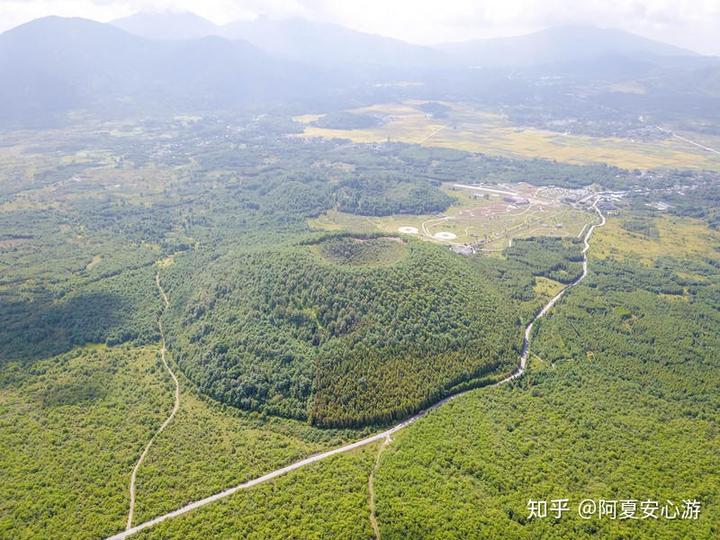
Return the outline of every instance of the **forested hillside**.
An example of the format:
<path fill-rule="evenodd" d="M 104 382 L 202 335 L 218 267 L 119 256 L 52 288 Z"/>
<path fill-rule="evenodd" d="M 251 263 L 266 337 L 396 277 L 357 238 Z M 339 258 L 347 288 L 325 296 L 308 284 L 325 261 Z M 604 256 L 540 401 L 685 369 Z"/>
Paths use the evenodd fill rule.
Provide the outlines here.
<path fill-rule="evenodd" d="M 717 358 L 718 294 L 717 172 L 697 171 L 627 171 L 602 165 L 580 166 L 545 160 L 521 160 L 399 143 L 368 144 L 298 138 L 298 125 L 286 116 L 187 117 L 42 132 L 12 132 L 0 147 L 0 467 L 3 471 L 0 537 L 92 538 L 117 533 L 126 523 L 129 475 L 149 441 L 153 441 L 137 474 L 134 524 L 148 520 L 316 454 L 364 439 L 451 394 L 477 388 L 393 434 L 393 442 L 324 461 L 177 520 L 170 520 L 148 535 L 254 534 L 270 537 L 317 536 L 368 537 L 369 475 L 374 470 L 376 515 L 383 537 L 471 537 L 480 529 L 498 537 L 605 534 L 632 538 L 637 529 L 599 523 L 531 523 L 525 517 L 530 496 L 699 497 L 709 510 L 697 528 L 649 529 L 656 537 L 713 537 L 717 532 Z M 545 304 L 582 273 L 583 232 L 598 218 L 591 205 L 604 189 L 626 190 L 603 201 L 609 220 L 592 238 L 589 278 L 571 289 L 536 326 L 527 371 L 517 383 L 487 387 L 516 370 L 524 329 Z M 173 408 L 173 373 L 178 377 L 179 410 L 159 436 L 157 430 Z M 159 321 L 167 344 L 163 363 Z M 166 311 L 156 278 L 169 298 Z M 307 517 L 317 510 L 326 518 L 321 522 Z"/>
<path fill-rule="evenodd" d="M 563 240 L 555 238 L 542 237 L 527 239 L 515 240 L 513 244 L 505 251 L 505 255 L 519 267 L 535 276 L 542 276 L 566 284 L 571 283 L 582 273 L 582 261 L 581 246 L 582 242 L 578 239 L 568 240 Z"/>
<path fill-rule="evenodd" d="M 360 525 L 368 523 L 368 474 L 374 477 L 376 517 L 383 538 L 475 538 L 479 530 L 491 537 L 529 539 L 539 538 L 714 538 L 718 532 L 718 417 L 720 389 L 718 353 L 718 235 L 711 235 L 692 257 L 654 256 L 658 242 L 665 242 L 661 220 L 627 214 L 613 220 L 595 238 L 590 277 L 567 296 L 540 325 L 532 349 L 529 371 L 518 381 L 507 386 L 482 389 L 452 401 L 406 429 L 392 435 L 392 442 L 376 452 L 374 469 L 353 480 L 340 472 L 350 470 L 358 461 L 352 453 L 327 463 L 328 468 L 308 468 L 296 476 L 302 491 L 287 489 L 285 481 L 257 490 L 265 505 L 278 509 L 271 515 L 273 529 L 264 528 L 248 509 L 248 493 L 237 494 L 218 504 L 164 523 L 142 534 L 146 539 L 198 534 L 210 527 L 217 535 L 237 530 L 262 531 L 263 537 L 283 539 L 305 517 L 285 514 L 284 508 L 304 508 L 307 500 L 319 502 L 329 492 L 337 499 L 331 510 L 324 510 L 323 533 L 361 539 L 369 535 Z M 579 501 L 586 499 L 611 500 L 636 502 L 635 519 L 600 517 L 581 519 L 576 512 Z M 568 499 L 569 509 L 561 518 L 529 519 L 528 500 Z M 616 257 L 607 257 L 607 246 L 617 243 L 617 223 L 635 223 L 642 218 L 651 233 L 635 233 Z M 684 501 L 701 501 L 698 520 L 681 518 Z M 657 518 L 643 518 L 642 501 L 658 501 Z M 504 275 L 516 277 L 523 262 L 508 260 Z M 346 480 L 342 489 L 328 480 L 341 473 Z M 677 219 L 675 229 L 683 235 L 689 222 Z M 641 260 L 623 256 L 637 249 L 645 255 Z"/>
<path fill-rule="evenodd" d="M 720 324 L 717 237 L 713 244 L 704 246 L 704 256 L 689 258 L 662 257 L 646 262 L 591 259 L 593 272 L 585 285 L 575 288 L 540 326 L 532 350 L 530 371 L 518 383 L 503 388 L 482 390 L 457 401 L 396 437 L 383 455 L 376 479 L 379 523 L 384 538 L 470 538 L 481 528 L 490 537 L 535 538 L 714 538 L 720 533 L 718 412 L 720 408 L 720 342 L 717 329 Z M 700 500 L 702 509 L 698 520 L 579 518 L 576 505 L 583 499 L 659 500 L 659 509 L 669 504 L 669 515 L 682 506 L 682 500 Z M 568 498 L 570 511 L 560 519 L 528 519 L 528 500 Z M 597 245 L 602 248 L 614 235 L 613 228 L 598 233 Z M 647 253 L 657 240 L 637 237 L 638 246 Z"/>
<path fill-rule="evenodd" d="M 332 237 L 278 251 L 232 253 L 219 259 L 197 277 L 183 279 L 173 293 L 175 300 L 168 322 L 173 350 L 180 367 L 208 394 L 221 401 L 244 408 L 259 408 L 270 413 L 305 418 L 322 425 L 351 425 L 387 421 L 404 416 L 440 397 L 453 386 L 473 380 L 490 380 L 513 369 L 520 337 L 520 322 L 507 299 L 477 267 L 443 248 L 399 239 Z"/>

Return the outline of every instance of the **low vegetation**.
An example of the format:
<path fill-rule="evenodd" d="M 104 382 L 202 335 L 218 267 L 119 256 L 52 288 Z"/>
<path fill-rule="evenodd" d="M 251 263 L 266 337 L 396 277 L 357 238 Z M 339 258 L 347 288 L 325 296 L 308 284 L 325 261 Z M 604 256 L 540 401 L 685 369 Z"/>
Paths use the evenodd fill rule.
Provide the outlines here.
<path fill-rule="evenodd" d="M 182 379 L 181 407 L 172 425 L 155 441 L 138 474 L 135 522 L 139 523 L 264 474 L 315 453 L 340 445 L 350 439 L 362 436 L 362 432 L 323 430 L 313 428 L 304 423 L 242 412 L 198 396 L 189 380 Z"/>
<path fill-rule="evenodd" d="M 338 235 L 319 242 L 317 248 L 322 257 L 329 261 L 340 265 L 359 266 L 386 264 L 393 264 L 406 256 L 407 250 L 404 241 L 396 237 L 361 237 L 351 235 L 345 236 Z"/>
<path fill-rule="evenodd" d="M 511 112 L 509 117 L 455 103 L 447 116 L 435 117 L 412 102 L 388 103 L 355 110 L 356 114 L 382 114 L 389 118 L 383 125 L 357 128 L 306 126 L 304 133 L 307 137 L 343 138 L 359 143 L 381 143 L 389 139 L 407 143 L 422 143 L 429 146 L 512 157 L 553 159 L 561 162 L 579 164 L 604 163 L 627 169 L 687 168 L 716 170 L 720 162 L 717 156 L 671 138 L 655 140 L 649 138 L 631 139 L 596 133 L 589 135 L 554 131 L 538 126 L 537 114 L 527 118 Z"/>
<path fill-rule="evenodd" d="M 2 475 L 0 486 L 0 538 L 45 538 L 91 539 L 112 535 L 124 526 L 128 509 L 128 484 L 132 467 L 146 442 L 172 408 L 172 392 L 154 348 L 109 348 L 98 346 L 77 349 L 35 364 L 29 369 L 21 364 L 10 363 L 0 367 L 0 468 Z"/>
<path fill-rule="evenodd" d="M 266 539 L 313 538 L 367 539 L 372 535 L 367 504 L 367 480 L 375 458 L 376 444 L 348 454 L 339 455 L 296 471 L 271 482 L 237 493 L 222 501 L 194 511 L 139 533 L 136 537 L 140 540 L 159 538 L 234 537 Z"/>

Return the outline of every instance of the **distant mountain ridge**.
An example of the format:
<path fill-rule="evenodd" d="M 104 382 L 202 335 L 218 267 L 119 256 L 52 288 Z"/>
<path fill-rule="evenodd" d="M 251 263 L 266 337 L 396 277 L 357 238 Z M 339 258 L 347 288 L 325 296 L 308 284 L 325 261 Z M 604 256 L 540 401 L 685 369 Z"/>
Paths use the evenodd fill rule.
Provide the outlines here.
<path fill-rule="evenodd" d="M 271 54 L 307 63 L 333 65 L 345 62 L 399 66 L 439 66 L 456 65 L 478 67 L 522 67 L 574 62 L 600 57 L 627 57 L 633 59 L 688 56 L 700 56 L 695 52 L 620 30 L 599 28 L 588 25 L 572 25 L 550 28 L 519 36 L 475 40 L 431 46 L 419 46 L 391 38 L 357 31 L 335 24 L 316 22 L 299 18 L 277 19 L 262 17 L 252 21 L 239 21 L 220 26 L 191 13 L 139 13 L 110 23 L 129 32 L 151 39 L 189 39 L 212 35 L 233 39 L 243 39 Z"/>
<path fill-rule="evenodd" d="M 191 13 L 138 13 L 129 17 L 112 21 L 111 24 L 128 32 L 150 39 L 191 39 L 200 37 L 217 36 L 229 39 L 242 39 L 271 54 L 300 62 L 327 66 L 348 63 L 384 66 L 436 64 L 445 59 L 445 54 L 429 47 L 414 45 L 392 38 L 355 31 L 339 25 L 311 21 L 299 18 L 277 19 L 261 17 L 253 21 L 239 21 L 220 26 Z"/>
<path fill-rule="evenodd" d="M 547 29 L 521 36 L 478 40 L 440 45 L 439 48 L 463 63 L 485 67 L 542 65 L 582 61 L 594 58 L 623 56 L 634 59 L 687 56 L 699 56 L 697 53 L 671 45 L 639 36 L 618 29 L 603 29 L 590 26 L 575 25 Z"/>
<path fill-rule="evenodd" d="M 598 94 L 595 89 L 629 81 L 641 81 L 646 94 L 622 97 L 630 114 L 636 115 L 650 102 L 654 111 L 666 111 L 680 103 L 679 111 L 690 111 L 697 117 L 707 117 L 720 93 L 720 60 L 619 31 L 582 27 L 550 29 L 525 36 L 444 45 L 438 49 L 418 46 L 337 26 L 295 19 L 279 21 L 264 19 L 219 27 L 192 14 L 137 15 L 107 24 L 76 18 L 47 17 L 30 22 L 0 34 L 0 72 L 10 84 L 0 85 L 0 125 L 37 121 L 78 109 L 117 117 L 132 111 L 217 111 L 274 106 L 326 112 L 365 104 L 406 99 L 467 100 L 491 107 L 543 106 L 564 102 L 566 95 L 586 96 Z"/>
<path fill-rule="evenodd" d="M 113 110 L 154 108 L 215 109 L 230 108 L 258 103 L 286 102 L 300 96 L 311 96 L 317 90 L 323 92 L 324 74 L 271 56 L 246 42 L 213 37 L 172 41 L 154 41 L 130 34 L 113 26 L 79 18 L 46 17 L 17 27 L 0 35 L 0 72 L 14 84 L 0 85 L 0 119 L 47 116 L 77 108 Z"/>
<path fill-rule="evenodd" d="M 210 21 L 190 12 L 171 12 L 165 13 L 139 12 L 124 18 L 113 20 L 110 24 L 132 34 L 151 39 L 193 39 L 211 36 L 220 36 L 219 27 Z"/>

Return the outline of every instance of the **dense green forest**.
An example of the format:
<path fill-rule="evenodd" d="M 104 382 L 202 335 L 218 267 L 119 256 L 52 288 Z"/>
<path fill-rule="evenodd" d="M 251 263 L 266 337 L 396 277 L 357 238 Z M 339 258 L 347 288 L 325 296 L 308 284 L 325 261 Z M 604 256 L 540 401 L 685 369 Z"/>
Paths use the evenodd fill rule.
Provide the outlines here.
<path fill-rule="evenodd" d="M 409 182 L 397 177 L 382 177 L 375 176 L 355 178 L 340 183 L 334 195 L 334 199 L 338 210 L 355 214 L 380 216 L 394 214 L 427 214 L 436 213 L 447 209 L 453 201 L 451 197 L 441 191 L 430 182 L 418 181 Z"/>
<path fill-rule="evenodd" d="M 330 238 L 277 251 L 228 254 L 194 277 L 172 278 L 181 285 L 172 291 L 175 302 L 168 315 L 170 345 L 181 368 L 206 393 L 228 404 L 304 419 L 323 425 L 353 425 L 399 418 L 439 398 L 448 388 L 467 381 L 501 375 L 514 369 L 521 333 L 520 322 L 503 295 L 499 294 L 477 266 L 443 248 L 415 241 L 405 244 L 399 239 Z M 362 264 L 358 263 L 358 248 L 347 250 L 348 244 L 363 247 Z M 184 270 L 179 261 L 174 271 Z"/>
<path fill-rule="evenodd" d="M 382 451 L 374 477 L 377 517 L 383 538 L 474 538 L 479 536 L 505 538 L 713 538 L 719 533 L 720 515 L 718 508 L 720 378 L 718 324 L 718 259 L 709 249 L 710 257 L 687 260 L 660 257 L 649 267 L 636 262 L 592 259 L 589 280 L 573 290 L 538 327 L 529 372 L 518 382 L 503 387 L 479 389 L 449 403 L 416 424 L 394 435 L 393 442 Z M 314 466 L 268 485 L 157 526 L 142 535 L 151 538 L 193 536 L 209 530 L 216 534 L 239 530 L 250 536 L 280 539 L 306 530 L 319 537 L 340 535 L 349 538 L 368 538 L 367 477 L 378 448 L 371 449 L 364 470 L 353 480 L 343 474 L 358 463 L 355 455 L 340 456 L 321 466 Z M 683 499 L 699 499 L 702 504 L 699 520 L 635 519 L 580 519 L 575 510 L 580 499 L 657 500 L 661 507 L 671 501 L 680 506 Z M 560 519 L 528 519 L 528 499 L 569 498 L 570 510 Z M 307 523 L 307 500 L 325 517 Z M 319 500 L 329 494 L 335 499 L 331 510 L 324 507 Z M 331 487 L 328 477 L 342 483 L 342 490 Z M 640 218 L 632 215 L 625 218 L 632 224 Z M 606 242 L 600 231 L 598 244 Z"/>
<path fill-rule="evenodd" d="M 322 463 L 318 463 L 253 489 L 239 492 L 217 504 L 207 506 L 139 533 L 135 538 L 142 539 L 232 537 L 265 539 L 318 538 L 368 539 L 372 537 L 372 530 L 367 518 L 368 476 L 373 465 L 377 444 L 348 454 L 333 457 Z"/>
<path fill-rule="evenodd" d="M 718 430 L 720 399 L 718 264 L 716 255 L 711 259 L 682 261 L 664 257 L 648 268 L 633 262 L 591 261 L 593 272 L 587 283 L 573 290 L 540 326 L 532 348 L 531 369 L 520 381 L 504 388 L 481 390 L 457 400 L 396 437 L 396 441 L 384 452 L 376 479 L 378 518 L 384 538 L 468 538 L 482 530 L 486 536 L 522 538 L 584 538 L 607 537 L 679 538 L 711 538 L 719 535 L 720 437 Z M 703 501 L 699 521 L 580 519 L 575 508 L 585 498 L 655 500 L 680 504 L 683 498 Z M 570 498 L 572 508 L 562 519 L 528 520 L 528 499 Z"/>
<path fill-rule="evenodd" d="M 171 406 L 171 391 L 164 378 L 154 348 L 104 347 L 87 347 L 35 363 L 32 368 L 12 362 L 0 367 L 0 468 L 2 475 L 0 486 L 0 538 L 59 538 L 92 539 L 113 534 L 123 526 L 127 511 L 127 489 L 129 473 L 143 446 Z"/>
<path fill-rule="evenodd" d="M 539 238 L 521 239 L 516 240 L 505 251 L 505 256 L 521 268 L 535 276 L 542 276 L 566 284 L 576 280 L 582 272 L 582 241 L 578 239 L 569 240 L 547 237 L 537 237 Z"/>
<path fill-rule="evenodd" d="M 241 311 L 211 325 L 200 319 L 211 315 L 194 312 L 198 324 L 183 324 L 188 314 L 170 312 L 170 344 L 178 346 L 178 364 L 206 393 L 233 405 L 324 423 L 344 424 L 395 418 L 432 401 L 452 387 L 472 381 L 487 382 L 512 366 L 520 321 L 526 321 L 532 305 L 532 276 L 566 272 L 565 265 L 536 272 L 544 248 L 517 247 L 507 258 L 531 264 L 501 265 L 462 261 L 434 246 L 412 246 L 407 258 L 375 268 L 332 263 L 333 256 L 317 257 L 317 246 L 303 244 L 309 236 L 306 220 L 334 207 L 361 214 L 423 213 L 443 211 L 455 200 L 437 187 L 442 179 L 457 179 L 482 162 L 492 171 L 517 170 L 502 178 L 508 179 L 534 171 L 539 177 L 572 171 L 578 179 L 598 168 L 502 160 L 453 151 L 396 144 L 365 146 L 279 137 L 295 128 L 278 117 L 238 121 L 243 127 L 229 130 L 225 122 L 210 117 L 192 124 L 147 122 L 136 127 L 137 138 L 117 137 L 103 131 L 81 130 L 58 142 L 41 141 L 27 151 L 37 170 L 23 190 L 20 170 L 13 169 L 4 185 L 9 202 L 0 213 L 1 320 L 6 331 L 0 335 L 0 359 L 31 361 L 90 343 L 150 343 L 158 339 L 155 321 L 160 306 L 153 282 L 155 262 L 175 254 L 178 264 L 169 270 L 168 281 L 177 297 L 173 310 L 184 310 L 183 286 L 199 297 L 196 310 L 219 298 L 239 293 L 246 284 L 259 296 L 242 304 Z M 291 300 L 290 306 L 262 305 L 268 298 L 259 286 L 278 287 L 285 279 L 296 280 L 301 270 L 334 284 Z M 414 322 L 405 324 L 387 308 L 397 297 L 416 305 L 407 309 Z M 347 403 L 347 413 L 338 414 L 339 395 L 350 382 L 357 400 Z M 476 332 L 495 318 L 513 321 L 499 333 Z M 47 144 L 71 156 L 84 155 L 61 163 L 48 157 Z M 517 303 L 511 304 L 490 292 L 485 299 L 465 300 L 476 292 L 494 290 Z M 383 385 L 390 394 L 373 404 L 362 401 Z M 431 274 L 446 266 L 457 269 L 441 276 L 442 288 L 436 288 Z M 245 338 L 236 334 L 256 312 L 263 315 L 250 322 Z M 226 275 L 247 267 L 254 278 Z M 518 313 L 483 316 L 493 310 L 507 311 L 514 305 Z M 473 353 L 461 352 L 463 342 L 479 346 Z M 457 336 L 441 337 L 443 329 L 458 328 Z M 367 280 L 372 297 L 358 297 Z M 215 378 L 226 362 L 233 367 L 223 377 Z M 417 261 L 429 254 L 430 273 Z M 356 288 L 352 295 L 336 291 L 334 287 Z M 395 381 L 407 377 L 406 387 L 394 387 Z M 396 403 L 392 391 L 408 396 Z M 451 341 L 443 359 L 436 355 Z M 470 317 L 465 306 L 480 310 Z M 337 363 L 337 354 L 352 360 Z M 373 366 L 385 365 L 382 376 Z M 191 161 L 177 157 L 184 151 Z"/>
<path fill-rule="evenodd" d="M 382 125 L 382 118 L 378 116 L 370 114 L 362 114 L 343 111 L 328 113 L 312 123 L 317 127 L 334 129 L 362 129 L 374 127 Z"/>
<path fill-rule="evenodd" d="M 309 455 L 334 447 L 363 436 L 367 431 L 319 429 L 305 423 L 240 410 L 217 402 L 199 393 L 191 381 L 181 376 L 181 406 L 172 426 L 159 437 L 151 448 L 137 478 L 137 494 L 136 521 L 141 522 L 250 479 L 256 478 L 272 470 L 289 464 Z"/>
<path fill-rule="evenodd" d="M 172 407 L 172 387 L 157 355 L 162 304 L 154 280 L 158 270 L 171 302 L 163 316 L 171 364 L 181 379 L 181 409 L 169 428 L 155 441 L 138 476 L 137 519 L 144 520 L 322 450 L 354 440 L 457 391 L 489 385 L 515 369 L 523 329 L 552 293 L 580 274 L 582 241 L 535 236 L 516 240 L 501 252 L 462 257 L 443 246 L 391 233 L 361 235 L 313 230 L 307 221 L 330 210 L 394 220 L 444 212 L 456 202 L 442 182 L 531 182 L 535 185 L 630 190 L 618 205 L 622 211 L 593 242 L 590 278 L 566 296 L 537 327 L 529 373 L 509 387 L 477 389 L 403 431 L 381 455 L 376 480 L 378 518 L 384 537 L 472 537 L 479 529 L 497 537 L 713 537 L 718 535 L 718 338 L 720 295 L 718 245 L 705 223 L 717 229 L 717 173 L 700 171 L 626 171 L 601 165 L 579 166 L 543 160 L 520 160 L 394 143 L 367 145 L 293 138 L 300 128 L 286 116 L 156 120 L 15 137 L 23 152 L 16 156 L 0 145 L 0 467 L 3 471 L 0 538 L 94 538 L 120 531 L 126 515 L 129 474 L 143 447 Z M 346 456 L 340 456 L 149 531 L 147 536 L 201 536 L 209 532 L 264 537 L 368 537 L 367 481 L 377 446 Z M 699 523 L 559 522 L 527 522 L 526 499 L 541 496 L 668 498 L 694 497 L 704 501 Z M 695 258 L 675 259 L 667 246 L 689 247 Z"/>

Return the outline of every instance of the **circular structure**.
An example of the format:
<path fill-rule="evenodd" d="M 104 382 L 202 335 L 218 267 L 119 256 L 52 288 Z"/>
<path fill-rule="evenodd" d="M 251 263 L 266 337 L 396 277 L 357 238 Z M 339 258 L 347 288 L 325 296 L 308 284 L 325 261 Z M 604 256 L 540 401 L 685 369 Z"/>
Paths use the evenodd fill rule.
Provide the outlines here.
<path fill-rule="evenodd" d="M 457 238 L 457 235 L 451 232 L 444 231 L 433 234 L 433 238 L 440 240 L 453 240 Z"/>
<path fill-rule="evenodd" d="M 399 227 L 398 232 L 405 234 L 418 234 L 419 230 L 415 227 L 407 226 L 402 226 L 404 227 Z"/>

